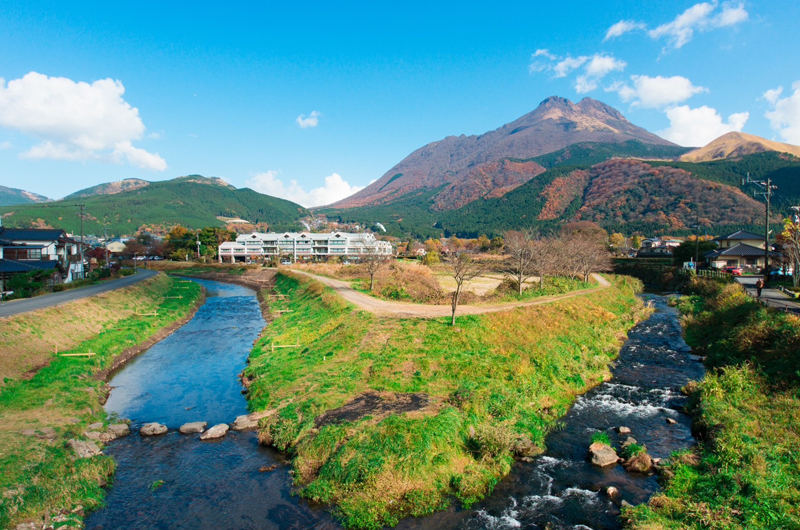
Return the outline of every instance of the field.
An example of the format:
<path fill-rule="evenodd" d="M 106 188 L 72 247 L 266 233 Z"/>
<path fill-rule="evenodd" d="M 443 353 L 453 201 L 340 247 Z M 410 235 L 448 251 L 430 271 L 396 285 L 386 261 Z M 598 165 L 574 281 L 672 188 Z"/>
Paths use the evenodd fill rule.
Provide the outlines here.
<path fill-rule="evenodd" d="M 295 480 L 303 496 L 331 505 L 347 527 L 372 528 L 395 524 L 402 516 L 426 514 L 445 507 L 455 498 L 466 507 L 486 495 L 509 470 L 516 457 L 528 457 L 542 452 L 546 433 L 555 427 L 576 396 L 609 377 L 608 363 L 616 357 L 625 334 L 646 311 L 635 296 L 640 284 L 631 278 L 616 277 L 612 288 L 546 305 L 459 319 L 455 328 L 445 319 L 434 320 L 382 318 L 354 310 L 333 291 L 312 280 L 283 272 L 277 276 L 276 291 L 288 295 L 286 301 L 274 303 L 274 309 L 288 310 L 270 324 L 254 348 L 245 376 L 251 410 L 275 410 L 260 426 L 260 439 L 294 455 Z"/>
<path fill-rule="evenodd" d="M 760 529 L 800 529 L 800 366 L 797 355 L 800 350 L 800 318 L 766 309 L 745 294 L 738 285 L 723 286 L 701 281 L 692 286 L 693 295 L 682 299 L 679 306 L 684 314 L 687 342 L 705 357 L 710 373 L 700 384 L 691 389 L 695 424 L 703 439 L 697 455 L 677 455 L 670 469 L 671 478 L 661 494 L 626 514 L 629 528 L 638 530 L 685 529 L 739 530 Z"/>
<path fill-rule="evenodd" d="M 88 425 L 94 422 L 109 423 L 101 404 L 107 390 L 99 375 L 125 350 L 165 333 L 168 326 L 190 314 L 202 292 L 196 283 L 185 283 L 160 275 L 153 279 L 131 287 L 63 305 L 0 320 L 3 331 L 2 358 L 5 379 L 0 394 L 0 527 L 6 528 L 21 521 L 35 520 L 64 511 L 70 512 L 70 520 L 79 520 L 83 510 L 92 510 L 101 505 L 104 494 L 102 487 L 114 469 L 114 461 L 104 455 L 74 460 L 72 450 L 66 445 L 69 439 L 83 439 Z M 65 357 L 62 353 L 95 353 L 89 357 Z M 135 312 L 145 312 L 150 316 L 137 316 Z M 59 356 L 53 354 L 57 345 Z"/>

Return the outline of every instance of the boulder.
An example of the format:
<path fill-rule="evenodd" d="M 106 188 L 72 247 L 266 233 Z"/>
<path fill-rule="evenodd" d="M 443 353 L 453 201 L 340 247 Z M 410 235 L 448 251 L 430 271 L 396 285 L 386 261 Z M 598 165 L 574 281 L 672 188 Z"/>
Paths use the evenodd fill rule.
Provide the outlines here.
<path fill-rule="evenodd" d="M 622 447 L 625 448 L 631 445 L 638 444 L 637 440 L 634 438 L 629 436 L 626 439 L 622 444 Z"/>
<path fill-rule="evenodd" d="M 593 443 L 589 448 L 589 454 L 592 465 L 603 467 L 614 465 L 620 460 L 615 450 L 611 447 L 602 443 Z"/>
<path fill-rule="evenodd" d="M 77 458 L 90 458 L 97 455 L 100 455 L 102 452 L 98 446 L 93 442 L 72 439 L 68 441 L 68 445 L 72 448 L 75 453 Z"/>
<path fill-rule="evenodd" d="M 621 435 L 627 435 L 632 433 L 630 432 L 632 432 L 630 428 L 624 426 L 620 426 L 619 428 L 618 426 L 618 433 Z"/>
<path fill-rule="evenodd" d="M 151 423 L 147 423 L 142 426 L 140 430 L 140 435 L 145 436 L 149 436 L 160 435 L 165 433 L 169 430 L 165 425 L 153 422 Z"/>
<path fill-rule="evenodd" d="M 32 522 L 29 522 L 25 523 L 21 523 L 16 525 L 15 530 L 37 530 L 37 526 L 36 523 Z"/>
<path fill-rule="evenodd" d="M 186 434 L 201 433 L 207 428 L 208 423 L 204 421 L 193 422 L 187 423 L 183 425 L 178 429 L 181 434 Z"/>
<path fill-rule="evenodd" d="M 632 457 L 622 464 L 627 471 L 646 474 L 652 473 L 654 469 L 653 459 L 645 452 L 644 452 Z"/>
<path fill-rule="evenodd" d="M 226 424 L 219 424 L 212 427 L 203 433 L 200 437 L 201 440 L 207 440 L 218 439 L 224 437 L 229 430 L 229 426 Z"/>
<path fill-rule="evenodd" d="M 92 430 L 97 430 L 102 428 L 103 427 L 103 423 L 101 422 L 96 422 L 88 425 L 87 429 Z"/>
<path fill-rule="evenodd" d="M 514 442 L 513 450 L 516 457 L 529 458 L 541 454 L 545 451 L 536 445 L 527 437 L 521 437 Z"/>
<path fill-rule="evenodd" d="M 124 437 L 129 435 L 131 431 L 129 425 L 124 423 L 113 424 L 108 426 L 108 432 L 114 436 L 115 438 L 119 438 Z"/>
<path fill-rule="evenodd" d="M 670 425 L 674 425 L 677 424 L 677 421 L 671 418 L 667 418 L 666 421 L 666 423 Z"/>
<path fill-rule="evenodd" d="M 275 414 L 275 410 L 256 412 L 245 415 L 238 416 L 231 426 L 232 430 L 237 431 L 254 430 L 258 428 L 258 424 L 261 419 Z"/>
<path fill-rule="evenodd" d="M 101 433 L 97 431 L 87 431 L 83 434 L 91 440 L 96 441 L 102 441 L 102 433 Z"/>
<path fill-rule="evenodd" d="M 616 487 L 610 486 L 609 486 L 606 491 L 607 495 L 611 498 L 615 498 L 615 497 L 619 496 L 619 491 Z"/>

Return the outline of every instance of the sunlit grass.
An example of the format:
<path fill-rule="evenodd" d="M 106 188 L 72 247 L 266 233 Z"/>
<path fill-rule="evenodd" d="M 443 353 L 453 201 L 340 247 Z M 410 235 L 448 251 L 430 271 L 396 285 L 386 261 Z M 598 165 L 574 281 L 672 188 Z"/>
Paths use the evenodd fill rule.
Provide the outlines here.
<path fill-rule="evenodd" d="M 336 506 L 336 512 L 349 528 L 378 528 L 407 515 L 421 515 L 445 507 L 454 496 L 466 507 L 484 496 L 509 472 L 515 448 L 524 440 L 543 449 L 545 437 L 578 395 L 609 377 L 608 364 L 618 353 L 624 334 L 644 312 L 634 293 L 640 284 L 632 280 L 615 280 L 615 287 L 554 304 L 477 316 L 460 316 L 454 329 L 446 319 L 432 320 L 379 318 L 348 305 L 331 290 L 307 278 L 278 274 L 276 289 L 289 297 L 272 305 L 276 309 L 290 309 L 272 322 L 254 348 L 245 375 L 251 381 L 249 399 L 252 410 L 278 409 L 277 413 L 262 423 L 261 439 L 293 453 L 296 479 L 303 495 Z M 430 405 L 421 411 L 378 418 L 365 417 L 347 424 L 317 427 L 314 419 L 324 412 L 338 407 L 367 390 L 386 393 L 423 393 L 430 397 Z M 271 344 L 300 346 L 273 349 Z"/>

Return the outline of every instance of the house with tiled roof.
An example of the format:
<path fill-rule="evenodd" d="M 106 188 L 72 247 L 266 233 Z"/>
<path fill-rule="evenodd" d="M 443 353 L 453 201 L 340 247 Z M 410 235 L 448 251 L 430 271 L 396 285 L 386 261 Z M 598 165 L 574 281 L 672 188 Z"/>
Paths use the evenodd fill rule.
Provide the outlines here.
<path fill-rule="evenodd" d="M 83 266 L 80 250 L 80 243 L 69 237 L 63 229 L 19 229 L 0 226 L 0 291 L 8 279 L 17 274 L 39 270 L 45 270 L 52 271 L 51 278 L 52 283 L 68 282 L 83 277 Z"/>
<path fill-rule="evenodd" d="M 765 240 L 764 236 L 748 231 L 740 230 L 733 233 L 713 239 L 720 247 L 716 250 L 708 252 L 703 255 L 707 261 L 720 267 L 734 266 L 752 269 L 764 268 Z M 780 254 L 770 249 L 769 253 L 770 259 L 779 258 Z"/>

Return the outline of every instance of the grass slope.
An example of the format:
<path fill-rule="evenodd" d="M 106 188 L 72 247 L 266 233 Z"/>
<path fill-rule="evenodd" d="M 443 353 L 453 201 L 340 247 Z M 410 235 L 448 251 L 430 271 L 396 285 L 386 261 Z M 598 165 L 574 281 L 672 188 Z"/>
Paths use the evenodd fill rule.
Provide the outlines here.
<path fill-rule="evenodd" d="M 682 299 L 687 341 L 698 351 L 707 354 L 706 362 L 710 371 L 692 395 L 697 427 L 704 436 L 699 459 L 679 455 L 671 467 L 674 477 L 667 484 L 663 493 L 652 498 L 649 504 L 640 506 L 626 514 L 629 528 L 640 530 L 678 529 L 746 530 L 755 529 L 784 530 L 800 528 L 800 388 L 800 320 L 795 316 L 767 310 L 745 294 L 738 285 L 723 286 L 709 282 L 695 284 L 696 295 Z"/>
<path fill-rule="evenodd" d="M 16 362 L 21 366 L 13 372 L 19 373 L 29 368 L 30 340 L 49 353 L 48 364 L 29 379 L 6 379 L 0 394 L 0 492 L 0 527 L 8 528 L 21 521 L 39 519 L 46 513 L 54 514 L 63 509 L 71 511 L 79 505 L 90 511 L 100 506 L 104 497 L 103 484 L 114 469 L 114 460 L 105 456 L 73 460 L 73 451 L 66 446 L 69 439 L 83 439 L 88 424 L 108 421 L 101 404 L 104 383 L 93 377 L 125 349 L 145 341 L 170 324 L 188 314 L 200 295 L 199 284 L 182 283 L 161 275 L 151 280 L 125 289 L 25 315 L 3 319 L 4 357 L 14 355 L 14 359 L 5 358 L 4 363 Z M 70 348 L 59 353 L 95 351 L 95 357 L 54 357 L 48 344 L 56 333 Z M 55 430 L 51 441 L 47 436 L 22 436 L 21 431 L 31 429 L 41 432 L 49 427 Z M 136 317 L 132 311 L 157 309 L 157 316 Z M 74 309 L 76 318 L 68 317 Z"/>
<path fill-rule="evenodd" d="M 224 226 L 217 216 L 232 217 L 241 217 L 253 223 L 267 223 L 273 225 L 293 224 L 308 211 L 293 202 L 264 195 L 248 189 L 236 189 L 219 185 L 208 179 L 209 183 L 203 183 L 202 177 L 192 177 L 152 183 L 146 187 L 110 195 L 99 195 L 84 197 L 79 200 L 86 205 L 86 216 L 84 220 L 84 234 L 102 234 L 105 221 L 109 223 L 108 230 L 109 235 L 120 235 L 133 234 L 143 225 L 180 225 L 194 229 L 210 226 Z M 80 230 L 80 221 L 77 215 L 76 200 L 59 200 L 51 203 L 0 208 L 0 215 L 4 216 L 4 224 L 19 227 L 46 225 L 63 228 L 72 233 Z"/>
<path fill-rule="evenodd" d="M 608 363 L 617 356 L 621 340 L 643 310 L 635 294 L 641 284 L 627 277 L 614 278 L 614 287 L 580 297 L 547 305 L 479 316 L 459 317 L 457 327 L 449 326 L 447 320 L 382 319 L 348 306 L 334 291 L 308 278 L 279 273 L 275 290 L 289 296 L 275 308 L 290 309 L 270 324 L 253 350 L 245 374 L 251 410 L 276 410 L 261 423 L 260 439 L 293 454 L 296 483 L 305 497 L 336 506 L 335 511 L 348 528 L 375 528 L 396 524 L 400 517 L 422 515 L 446 507 L 454 497 L 467 507 L 490 492 L 495 484 L 509 472 L 515 456 L 541 452 L 547 432 L 553 429 L 579 393 L 609 377 Z M 342 406 L 366 392 L 377 392 L 387 404 L 413 395 L 427 397 L 428 405 L 406 413 L 353 416 L 344 422 L 318 423 L 319 415 Z M 272 349 L 271 345 L 296 344 L 300 347 Z"/>

